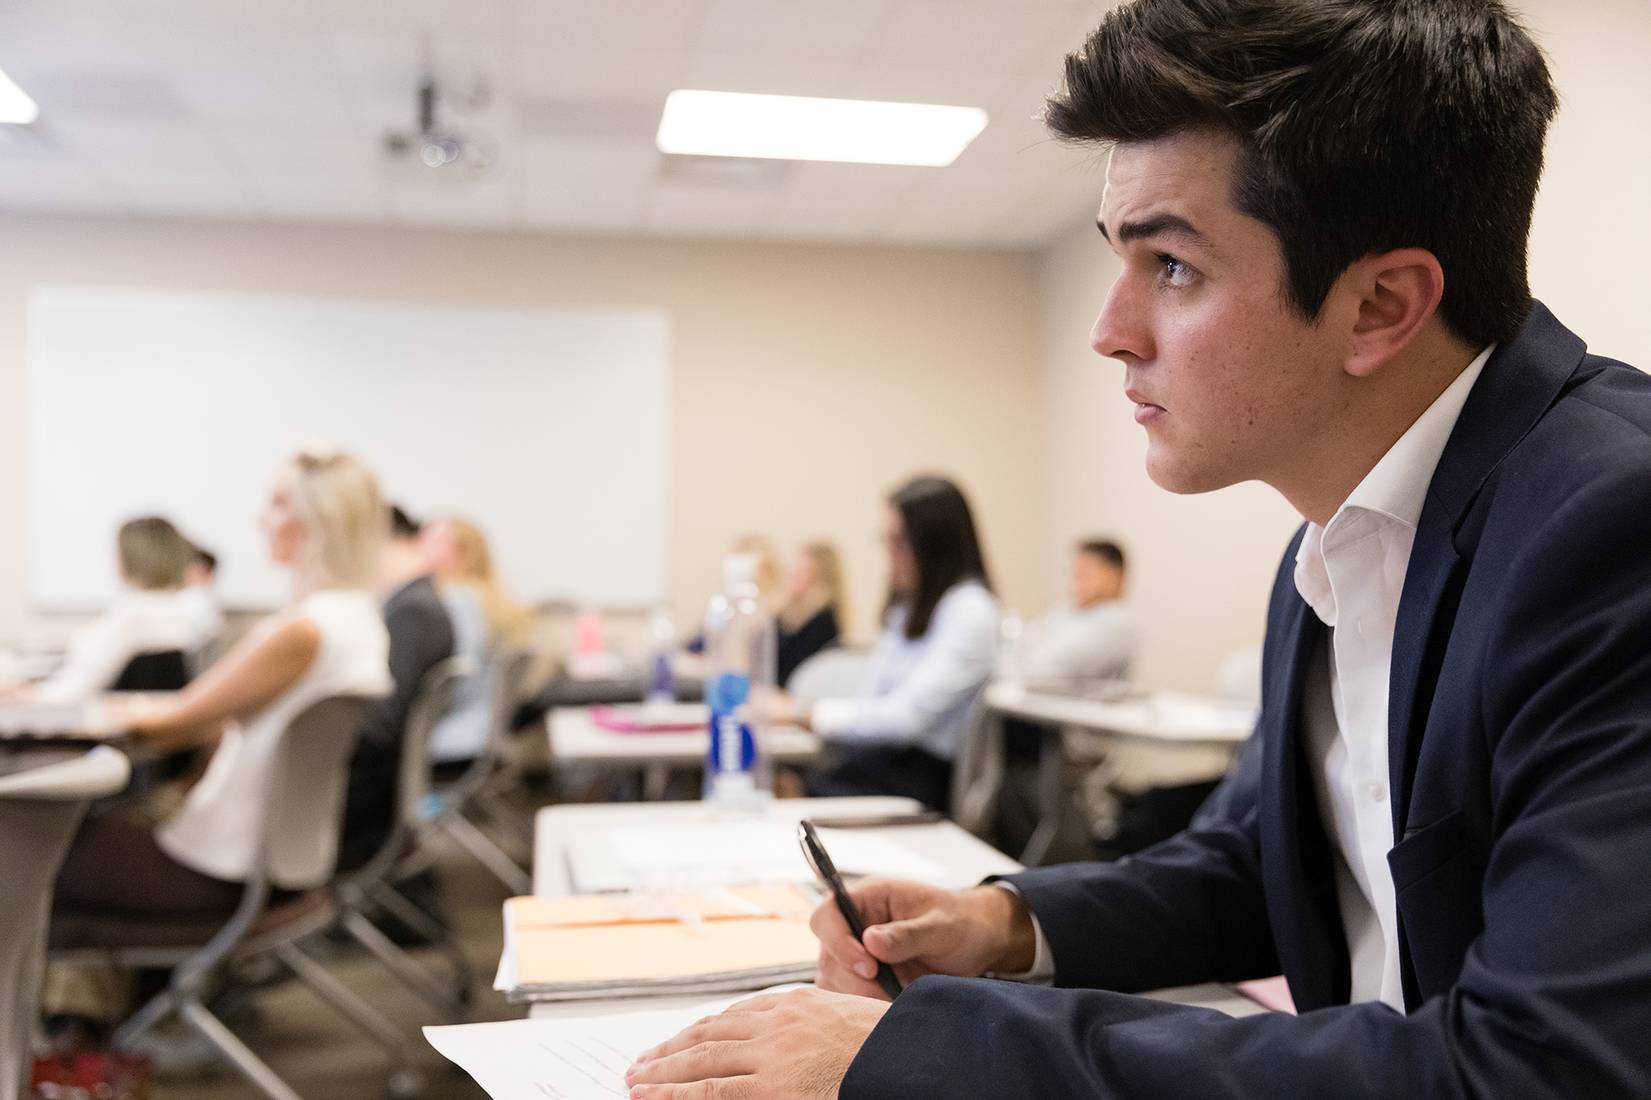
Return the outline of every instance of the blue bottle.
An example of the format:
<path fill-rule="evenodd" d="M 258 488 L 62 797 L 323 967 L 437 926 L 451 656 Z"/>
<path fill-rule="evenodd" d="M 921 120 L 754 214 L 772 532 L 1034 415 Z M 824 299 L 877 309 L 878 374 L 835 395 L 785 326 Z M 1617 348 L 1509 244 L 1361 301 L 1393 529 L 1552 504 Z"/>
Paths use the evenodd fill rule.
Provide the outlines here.
<path fill-rule="evenodd" d="M 761 807 L 772 795 L 772 768 L 765 745 L 766 728 L 761 705 L 774 686 L 775 642 L 773 621 L 759 603 L 754 556 L 736 553 L 724 561 L 724 592 L 712 601 L 705 623 L 706 654 L 708 663 L 705 691 L 710 710 L 708 751 L 705 765 L 704 798 L 732 808 Z"/>

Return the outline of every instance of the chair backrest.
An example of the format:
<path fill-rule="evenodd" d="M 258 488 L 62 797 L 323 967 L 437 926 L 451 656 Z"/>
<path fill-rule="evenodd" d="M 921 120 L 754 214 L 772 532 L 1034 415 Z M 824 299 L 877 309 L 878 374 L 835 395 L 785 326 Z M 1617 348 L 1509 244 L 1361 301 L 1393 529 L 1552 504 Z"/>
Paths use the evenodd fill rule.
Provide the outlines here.
<path fill-rule="evenodd" d="M 191 680 L 190 658 L 181 650 L 165 650 L 141 653 L 131 658 L 109 690 L 113 692 L 157 692 L 182 690 Z"/>
<path fill-rule="evenodd" d="M 512 734 L 514 716 L 520 705 L 525 701 L 530 689 L 529 678 L 536 661 L 536 655 L 532 650 L 516 648 L 498 651 L 490 661 L 492 697 L 489 704 L 488 755 L 496 755 L 503 751 Z"/>
<path fill-rule="evenodd" d="M 72 760 L 7 775 L 0 783 L 0 902 L 0 1100 L 16 1100 L 31 1053 L 30 1038 L 38 1016 L 36 1004 L 41 976 L 53 883 L 75 833 L 91 800 L 121 790 L 131 772 L 125 755 L 105 745 Z"/>
<path fill-rule="evenodd" d="M 431 789 L 430 739 L 439 721 L 450 710 L 455 690 L 459 682 L 476 671 L 474 662 L 464 657 L 453 657 L 440 662 L 429 670 L 421 681 L 418 692 L 409 711 L 403 738 L 397 795 L 398 813 L 397 843 L 401 838 L 401 829 L 416 828 L 423 817 L 424 803 Z"/>
<path fill-rule="evenodd" d="M 826 698 L 850 697 L 860 693 L 870 661 L 870 650 L 857 648 L 835 647 L 820 651 L 803 661 L 793 672 L 787 687 L 788 692 L 801 702 L 810 704 Z"/>
<path fill-rule="evenodd" d="M 974 835 L 984 837 L 993 823 L 996 801 L 1002 779 L 1001 745 L 992 744 L 1001 729 L 986 703 L 986 691 L 983 687 L 970 706 L 963 737 L 954 760 L 950 798 L 950 813 L 955 822 Z"/>
<path fill-rule="evenodd" d="M 283 732 L 272 759 L 262 840 L 261 869 L 268 881 L 284 888 L 307 888 L 321 885 L 331 877 L 336 864 L 349 760 L 359 730 L 373 699 L 365 696 L 341 695 L 320 699 L 294 717 Z"/>

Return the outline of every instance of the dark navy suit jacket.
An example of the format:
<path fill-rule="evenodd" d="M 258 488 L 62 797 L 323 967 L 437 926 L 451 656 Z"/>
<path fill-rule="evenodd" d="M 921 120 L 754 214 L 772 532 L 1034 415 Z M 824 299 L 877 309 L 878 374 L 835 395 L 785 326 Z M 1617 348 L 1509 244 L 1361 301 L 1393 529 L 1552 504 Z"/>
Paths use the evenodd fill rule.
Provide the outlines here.
<path fill-rule="evenodd" d="M 1012 877 L 1049 937 L 1059 989 L 936 976 L 918 980 L 896 1001 L 849 1070 L 842 1097 L 1376 1098 L 1651 1098 L 1651 376 L 1586 353 L 1583 343 L 1537 304 L 1516 339 L 1496 350 L 1471 393 L 1430 484 L 1402 593 L 1392 654 L 1389 727 L 1394 846 L 1388 858 L 1397 893 L 1407 1014 L 1378 1003 L 1349 1004 L 1350 964 L 1335 895 L 1331 844 L 1322 825 L 1301 729 L 1303 674 L 1326 631 L 1293 587 L 1294 543 L 1276 577 L 1267 621 L 1261 719 L 1238 767 L 1187 832 L 1126 861 L 1038 869 Z M 1124 995 L 1157 987 L 1282 973 L 1302 1014 L 1238 1018 Z"/>

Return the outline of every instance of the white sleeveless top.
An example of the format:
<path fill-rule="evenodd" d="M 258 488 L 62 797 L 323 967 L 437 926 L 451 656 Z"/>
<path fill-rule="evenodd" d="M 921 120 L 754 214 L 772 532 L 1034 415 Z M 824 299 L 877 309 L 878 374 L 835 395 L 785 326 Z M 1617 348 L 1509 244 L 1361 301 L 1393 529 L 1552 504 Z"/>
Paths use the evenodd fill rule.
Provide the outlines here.
<path fill-rule="evenodd" d="M 366 591 L 333 589 L 317 592 L 255 626 L 254 637 L 268 635 L 298 617 L 312 621 L 320 631 L 320 646 L 312 662 L 295 684 L 246 721 L 229 723 L 202 779 L 191 789 L 182 808 L 156 829 L 158 845 L 176 861 L 201 873 L 226 881 L 243 881 L 250 875 L 257 852 L 259 828 L 264 816 L 264 794 L 275 745 L 282 730 L 304 709 L 325 697 L 342 694 L 386 695 L 392 684 L 388 668 L 388 638 L 378 598 Z"/>

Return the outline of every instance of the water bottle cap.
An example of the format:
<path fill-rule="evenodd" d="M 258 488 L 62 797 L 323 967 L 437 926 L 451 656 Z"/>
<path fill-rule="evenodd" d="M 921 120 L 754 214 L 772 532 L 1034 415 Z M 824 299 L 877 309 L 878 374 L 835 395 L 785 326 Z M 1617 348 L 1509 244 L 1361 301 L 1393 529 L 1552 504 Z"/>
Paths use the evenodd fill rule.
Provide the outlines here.
<path fill-rule="evenodd" d="M 729 591 L 745 587 L 754 587 L 757 581 L 758 563 L 756 555 L 744 553 L 727 554 L 723 562 L 724 588 Z"/>

